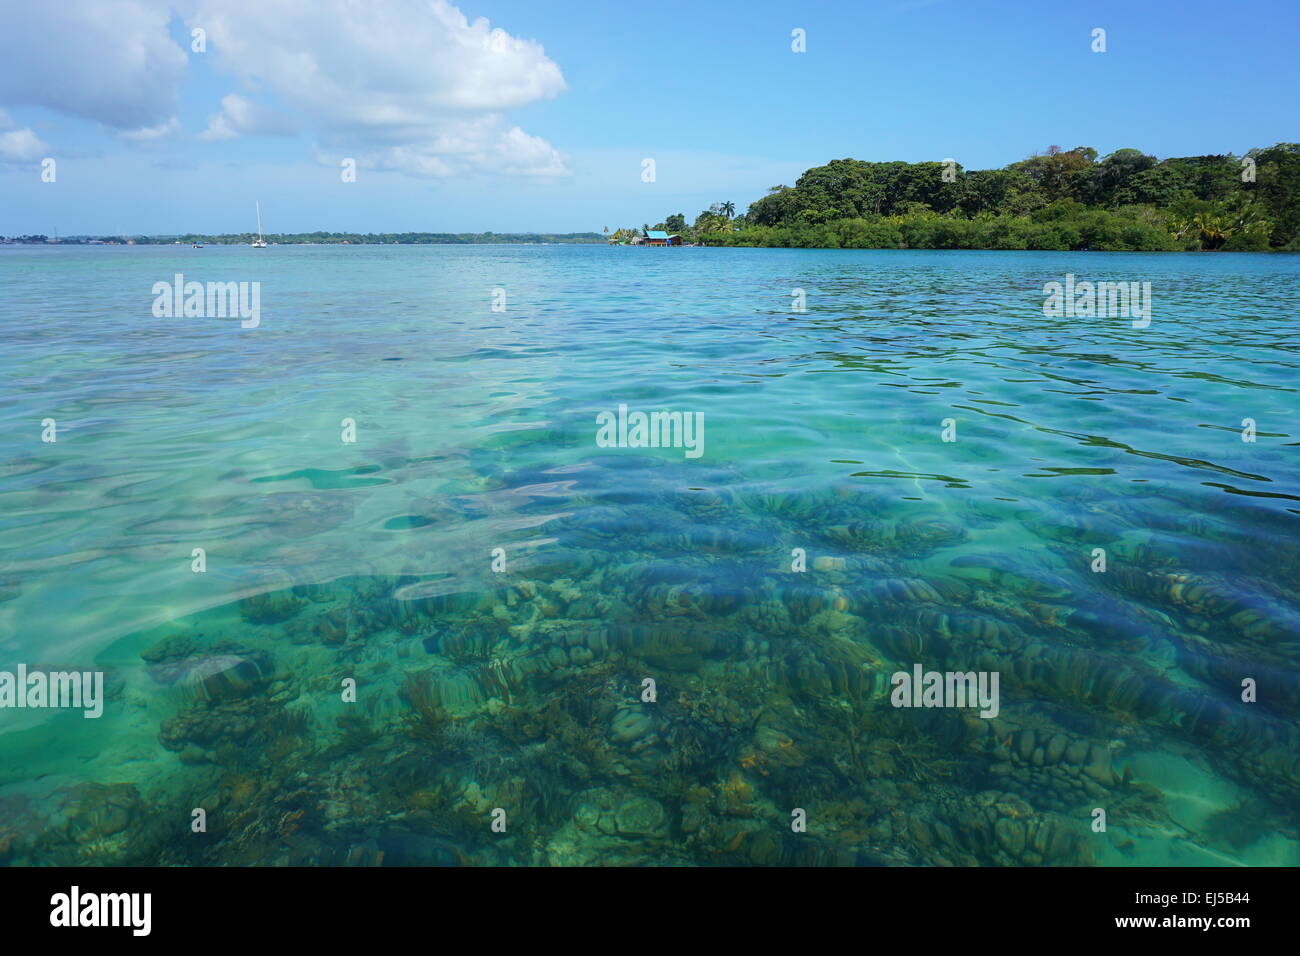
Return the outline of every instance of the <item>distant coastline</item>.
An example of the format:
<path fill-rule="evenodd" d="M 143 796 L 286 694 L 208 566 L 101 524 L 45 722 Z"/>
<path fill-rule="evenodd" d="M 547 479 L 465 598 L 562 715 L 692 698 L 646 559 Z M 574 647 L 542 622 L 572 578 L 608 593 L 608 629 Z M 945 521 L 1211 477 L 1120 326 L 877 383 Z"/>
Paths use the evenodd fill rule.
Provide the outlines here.
<path fill-rule="evenodd" d="M 283 245 L 298 245 L 347 244 L 351 245 L 430 244 L 568 244 L 601 243 L 606 239 L 599 232 L 557 234 L 535 233 L 393 233 L 371 234 L 315 232 L 292 234 L 267 234 L 268 243 Z M 249 245 L 256 237 L 255 233 L 211 235 L 206 234 L 114 236 L 86 236 L 50 237 L 40 234 L 0 238 L 0 244 L 117 245 Z"/>

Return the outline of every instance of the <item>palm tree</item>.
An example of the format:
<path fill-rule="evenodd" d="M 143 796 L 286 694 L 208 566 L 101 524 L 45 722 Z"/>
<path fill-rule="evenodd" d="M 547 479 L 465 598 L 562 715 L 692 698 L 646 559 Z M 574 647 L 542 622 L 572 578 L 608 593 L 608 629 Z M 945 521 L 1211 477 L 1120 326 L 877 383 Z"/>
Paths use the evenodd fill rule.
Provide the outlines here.
<path fill-rule="evenodd" d="M 1235 202 L 1226 209 L 1226 216 L 1232 232 L 1237 233 L 1247 232 L 1252 228 L 1267 220 L 1260 206 L 1254 201 L 1247 200 Z"/>
<path fill-rule="evenodd" d="M 1176 217 L 1170 219 L 1169 224 L 1173 237 L 1180 240 L 1189 238 L 1195 231 L 1192 219 L 1188 217 Z"/>
<path fill-rule="evenodd" d="M 734 215 L 735 207 L 734 202 L 728 201 L 720 205 L 721 210 L 729 220 Z"/>
<path fill-rule="evenodd" d="M 1198 213 L 1194 216 L 1192 224 L 1194 228 L 1199 231 L 1203 247 L 1207 245 L 1211 249 L 1217 249 L 1226 239 L 1230 237 L 1233 231 L 1230 227 L 1225 227 L 1221 217 L 1213 213 Z"/>

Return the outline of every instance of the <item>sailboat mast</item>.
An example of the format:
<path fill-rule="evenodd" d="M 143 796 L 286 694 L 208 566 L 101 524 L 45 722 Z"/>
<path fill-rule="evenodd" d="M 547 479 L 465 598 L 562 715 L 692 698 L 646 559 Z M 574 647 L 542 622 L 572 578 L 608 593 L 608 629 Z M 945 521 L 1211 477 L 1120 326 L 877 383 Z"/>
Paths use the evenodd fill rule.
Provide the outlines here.
<path fill-rule="evenodd" d="M 260 200 L 255 201 L 257 213 L 258 229 L 258 237 L 259 241 L 263 241 L 263 236 L 262 223 L 260 215 Z"/>

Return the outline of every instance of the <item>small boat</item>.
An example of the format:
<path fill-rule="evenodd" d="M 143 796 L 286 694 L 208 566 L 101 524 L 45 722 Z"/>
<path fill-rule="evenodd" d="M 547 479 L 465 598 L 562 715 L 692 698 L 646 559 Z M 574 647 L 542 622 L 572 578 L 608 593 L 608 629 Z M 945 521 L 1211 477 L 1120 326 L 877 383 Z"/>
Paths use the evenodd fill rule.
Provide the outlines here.
<path fill-rule="evenodd" d="M 266 248 L 268 245 L 263 236 L 262 225 L 260 214 L 260 201 L 256 201 L 258 228 L 258 238 L 251 243 L 252 248 Z"/>

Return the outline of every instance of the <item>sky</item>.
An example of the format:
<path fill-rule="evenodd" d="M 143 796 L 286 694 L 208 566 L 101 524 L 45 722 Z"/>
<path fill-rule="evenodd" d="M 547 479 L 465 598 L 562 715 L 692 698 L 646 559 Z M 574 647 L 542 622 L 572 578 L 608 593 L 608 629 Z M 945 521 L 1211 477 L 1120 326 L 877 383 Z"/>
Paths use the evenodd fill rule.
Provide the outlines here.
<path fill-rule="evenodd" d="M 1300 140 L 1300 4 L 1296 0 L 1064 2 L 1053 0 L 855 0 L 645 2 L 562 0 L 0 0 L 0 235 L 126 235 L 241 232 L 255 228 L 254 200 L 260 200 L 266 232 L 578 232 L 636 226 L 732 200 L 740 212 L 769 189 L 834 158 L 913 161 L 954 159 L 967 169 L 1002 167 L 1052 146 L 1141 149 L 1160 157 L 1227 153 Z M 1104 30 L 1105 52 L 1094 52 L 1096 29 Z M 347 160 L 355 163 L 355 181 L 344 181 Z"/>

